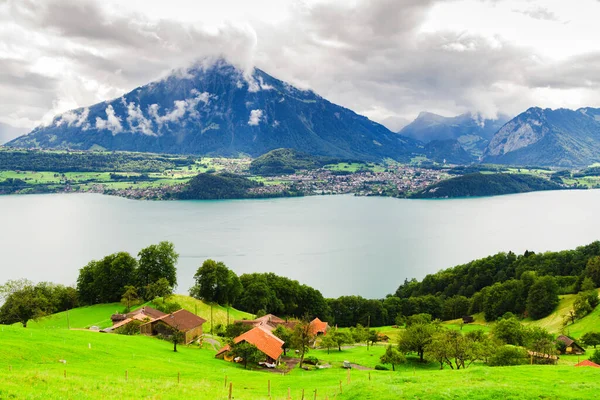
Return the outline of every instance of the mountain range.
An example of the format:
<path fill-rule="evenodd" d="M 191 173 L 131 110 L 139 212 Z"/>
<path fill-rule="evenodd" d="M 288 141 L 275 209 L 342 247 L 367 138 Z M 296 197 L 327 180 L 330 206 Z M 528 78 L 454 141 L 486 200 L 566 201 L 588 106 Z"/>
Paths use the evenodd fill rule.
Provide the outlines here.
<path fill-rule="evenodd" d="M 472 155 L 477 157 L 481 155 L 494 135 L 510 118 L 505 115 L 499 115 L 497 119 L 482 119 L 477 115 L 469 113 L 462 114 L 454 117 L 447 117 L 428 112 L 421 112 L 415 120 L 401 129 L 398 133 L 422 142 L 457 140 L 464 149 Z"/>
<path fill-rule="evenodd" d="M 248 74 L 222 59 L 201 62 L 187 70 L 174 72 L 164 79 L 139 87 L 117 99 L 70 111 L 56 117 L 50 125 L 37 127 L 31 132 L 8 143 L 12 147 L 92 150 L 97 149 L 186 154 L 231 156 L 248 155 L 255 157 L 277 148 L 291 148 L 314 155 L 363 160 L 380 160 L 387 158 L 406 162 L 416 153 L 423 152 L 422 145 L 417 141 L 392 132 L 383 126 L 346 108 L 334 104 L 309 90 L 301 90 L 275 78 L 257 68 Z"/>
<path fill-rule="evenodd" d="M 577 110 L 561 109 L 552 110 L 535 107 L 529 109 L 508 122 L 497 132 L 484 152 L 483 161 L 488 163 L 572 167 L 589 165 L 600 161 L 600 108 L 581 108 Z"/>

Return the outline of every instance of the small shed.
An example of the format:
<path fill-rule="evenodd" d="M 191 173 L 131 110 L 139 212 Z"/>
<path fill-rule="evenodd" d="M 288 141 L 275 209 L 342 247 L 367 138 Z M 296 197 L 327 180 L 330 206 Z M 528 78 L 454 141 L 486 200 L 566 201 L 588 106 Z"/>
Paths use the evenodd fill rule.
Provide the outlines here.
<path fill-rule="evenodd" d="M 559 335 L 556 340 L 562 342 L 566 345 L 565 354 L 583 354 L 585 353 L 585 349 L 574 341 L 574 340 L 564 335 Z"/>
<path fill-rule="evenodd" d="M 474 321 L 474 317 L 469 315 L 465 315 L 467 316 L 463 316 L 462 319 L 464 324 L 473 323 Z"/>

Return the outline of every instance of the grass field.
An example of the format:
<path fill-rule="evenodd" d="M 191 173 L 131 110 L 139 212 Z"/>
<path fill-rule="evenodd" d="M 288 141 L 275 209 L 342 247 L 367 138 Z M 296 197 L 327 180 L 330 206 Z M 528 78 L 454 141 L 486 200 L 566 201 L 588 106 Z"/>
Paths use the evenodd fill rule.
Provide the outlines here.
<path fill-rule="evenodd" d="M 573 307 L 576 295 L 562 295 L 557 309 L 549 316 L 536 321 L 529 320 L 527 319 L 523 321 L 526 324 L 542 327 L 555 334 L 561 333 L 562 327 L 563 316 L 567 314 Z M 579 338 L 585 333 L 591 331 L 600 331 L 600 306 L 598 306 L 588 315 L 572 324 L 566 326 L 564 330 L 565 334 L 573 338 Z"/>
<path fill-rule="evenodd" d="M 120 303 L 111 303 L 77 308 L 73 309 L 68 312 L 62 312 L 43 318 L 38 321 L 30 321 L 28 324 L 28 329 L 67 329 L 69 325 L 71 329 L 86 329 L 92 326 L 97 326 L 103 328 L 113 325 L 110 317 L 112 314 L 122 312 L 124 308 Z M 211 313 L 211 306 L 201 301 L 188 296 L 180 295 L 174 295 L 170 301 L 180 303 L 181 307 L 202 317 L 207 320 L 203 327 L 205 332 L 210 332 L 211 325 L 211 314 L 214 322 L 214 325 L 227 323 L 227 308 L 215 304 Z M 252 319 L 254 315 L 231 308 L 229 310 L 229 318 L 231 322 L 242 319 Z M 146 304 L 152 307 L 152 302 Z M 140 305 L 133 309 L 144 306 Z"/>
<path fill-rule="evenodd" d="M 375 365 L 385 346 L 375 346 L 367 351 L 365 345 L 327 355 L 326 351 L 318 350 L 309 352 L 333 366 L 327 369 L 306 371 L 296 369 L 286 375 L 261 371 L 245 371 L 241 366 L 215 359 L 214 351 L 196 346 L 180 346 L 177 353 L 172 352 L 172 344 L 155 338 L 140 336 L 125 336 L 84 331 L 53 329 L 39 330 L 5 325 L 0 331 L 0 398 L 38 398 L 53 399 L 64 398 L 93 399 L 102 397 L 127 399 L 140 398 L 165 399 L 178 398 L 213 399 L 228 399 L 229 382 L 233 384 L 232 393 L 234 399 L 286 399 L 289 391 L 292 399 L 300 399 L 303 388 L 307 399 L 313 399 L 316 388 L 318 399 L 392 399 L 405 398 L 428 399 L 455 399 L 459 398 L 480 399 L 576 399 L 595 398 L 600 387 L 600 370 L 588 368 L 573 368 L 571 362 L 556 366 L 529 366 L 498 368 L 476 365 L 460 371 L 446 369 L 441 371 L 433 364 L 422 365 L 414 361 L 403 365 L 396 371 L 381 371 L 351 370 L 349 384 L 347 371 L 337 366 L 342 360 L 350 360 L 366 366 Z M 268 380 L 271 387 L 271 397 L 267 396 Z"/>

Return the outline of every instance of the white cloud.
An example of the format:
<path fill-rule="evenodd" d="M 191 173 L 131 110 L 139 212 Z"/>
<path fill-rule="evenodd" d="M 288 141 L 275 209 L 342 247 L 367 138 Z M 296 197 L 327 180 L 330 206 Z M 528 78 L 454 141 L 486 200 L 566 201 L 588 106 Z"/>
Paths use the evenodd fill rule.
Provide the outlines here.
<path fill-rule="evenodd" d="M 178 100 L 174 101 L 174 107 L 163 115 L 159 115 L 159 104 L 152 104 L 149 108 L 149 113 L 154 119 L 159 126 L 169 122 L 176 123 L 186 115 L 197 118 L 199 114 L 197 110 L 197 105 L 201 102 L 207 105 L 210 99 L 210 94 L 206 92 L 200 93 L 195 88 L 190 92 L 196 96 L 194 97 L 182 100 Z"/>
<path fill-rule="evenodd" d="M 140 132 L 146 135 L 152 136 L 156 136 L 152 128 L 152 124 L 151 120 L 147 119 L 140 108 L 140 106 L 132 102 L 127 105 L 127 113 L 128 111 L 127 122 L 131 131 L 136 132 Z"/>
<path fill-rule="evenodd" d="M 73 126 L 82 128 L 82 130 L 86 130 L 90 128 L 90 125 L 88 121 L 89 110 L 86 106 L 78 115 L 77 111 L 69 111 L 61 115 L 60 118 L 55 119 L 56 126 L 60 126 L 66 123 L 69 127 Z"/>
<path fill-rule="evenodd" d="M 105 110 L 108 119 L 105 120 L 99 117 L 96 117 L 96 121 L 95 125 L 96 129 L 102 130 L 106 129 L 111 131 L 114 135 L 123 131 L 120 117 L 116 116 L 113 106 L 109 104 Z"/>
<path fill-rule="evenodd" d="M 0 92 L 6 101 L 0 102 L 0 117 L 5 122 L 28 127 L 41 123 L 53 123 L 55 117 L 71 110 L 112 99 L 205 56 L 224 55 L 244 72 L 238 85 L 252 91 L 269 90 L 272 86 L 251 77 L 254 64 L 273 76 L 303 88 L 309 88 L 332 101 L 381 121 L 390 116 L 413 117 L 424 109 L 448 115 L 470 112 L 488 116 L 499 112 L 513 114 L 532 106 L 600 106 L 600 82 L 598 75 L 600 2 L 595 0 L 577 0 L 577 7 L 563 0 L 352 0 L 248 1 L 222 0 L 209 6 L 193 0 L 160 1 L 156 0 L 50 0 L 44 1 L 0 0 Z M 189 111 L 187 104 L 180 103 L 154 116 L 144 109 L 145 119 L 152 122 L 178 120 Z M 145 130 L 143 120 L 133 119 L 136 129 Z M 189 78 L 184 69 L 180 77 Z M 64 124 L 73 116 L 65 115 Z"/>
<path fill-rule="evenodd" d="M 251 110 L 249 119 L 248 121 L 248 125 L 253 126 L 258 126 L 261 121 L 263 117 L 263 110 L 257 109 L 253 110 Z"/>

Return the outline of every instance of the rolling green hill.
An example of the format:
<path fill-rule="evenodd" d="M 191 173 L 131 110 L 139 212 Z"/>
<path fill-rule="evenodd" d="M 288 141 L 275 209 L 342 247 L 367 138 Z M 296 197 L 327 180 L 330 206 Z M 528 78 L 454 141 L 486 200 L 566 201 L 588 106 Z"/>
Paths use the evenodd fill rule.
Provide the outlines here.
<path fill-rule="evenodd" d="M 560 302 L 557 308 L 553 313 L 546 317 L 535 321 L 525 320 L 525 323 L 532 325 L 543 327 L 552 333 L 557 334 L 561 333 L 563 316 L 567 314 L 573 307 L 576 295 L 564 295 L 560 297 Z M 576 322 L 565 327 L 564 333 L 573 338 L 579 338 L 588 331 L 600 331 L 600 306 L 598 306 L 592 312 Z"/>
<path fill-rule="evenodd" d="M 67 329 L 69 323 L 71 329 L 87 329 L 91 326 L 96 326 L 103 328 L 113 325 L 110 318 L 113 313 L 122 312 L 124 307 L 119 303 L 111 303 L 82 307 L 70 310 L 69 309 L 67 321 L 67 312 L 62 312 L 48 316 L 37 321 L 30 321 L 28 324 L 28 329 Z M 204 326 L 205 330 L 210 329 L 211 317 L 211 306 L 204 302 L 185 295 L 174 295 L 170 301 L 178 302 L 185 309 L 198 315 L 207 320 Z M 215 326 L 219 324 L 226 324 L 227 320 L 227 308 L 215 304 L 212 308 L 212 316 Z M 233 308 L 229 308 L 229 315 L 230 321 L 242 319 L 253 319 L 253 315 Z M 152 303 L 146 303 L 147 305 L 152 306 Z M 137 308 L 142 307 L 140 304 Z"/>
<path fill-rule="evenodd" d="M 559 185 L 546 179 L 530 175 L 520 174 L 485 174 L 475 173 L 461 176 L 439 182 L 423 190 L 412 195 L 413 198 L 449 198 L 479 196 L 489 196 L 520 193 L 545 190 L 553 190 L 562 189 Z"/>
<path fill-rule="evenodd" d="M 491 367 L 479 364 L 472 366 L 465 370 L 436 370 L 432 364 L 423 365 L 413 362 L 402 365 L 396 372 L 352 369 L 348 384 L 348 372 L 339 367 L 340 360 L 350 358 L 368 366 L 373 366 L 384 350 L 384 346 L 376 346 L 368 350 L 363 345 L 328 356 L 325 351 L 312 352 L 325 362 L 331 362 L 332 368 L 309 371 L 295 369 L 286 375 L 259 371 L 246 371 L 239 365 L 225 362 L 214 358 L 215 350 L 195 346 L 179 346 L 179 351 L 175 354 L 169 342 L 145 336 L 127 336 L 75 330 L 49 329 L 44 331 L 5 325 L 0 331 L 0 398 L 43 398 L 48 399 L 71 398 L 83 399 L 112 398 L 128 399 L 147 398 L 174 399 L 186 398 L 205 399 L 228 399 L 229 382 L 233 384 L 233 399 L 286 399 L 289 391 L 292 399 L 299 399 L 304 388 L 306 399 L 313 399 L 315 388 L 319 399 L 390 399 L 407 398 L 448 399 L 452 398 L 493 399 L 500 397 L 511 399 L 539 399 L 541 387 L 545 398 L 568 399 L 594 398 L 600 388 L 597 370 L 590 368 L 573 368 L 574 358 L 569 365 L 547 366 Z M 271 398 L 267 394 L 268 381 L 271 385 Z M 340 395 L 340 381 L 343 391 Z"/>

